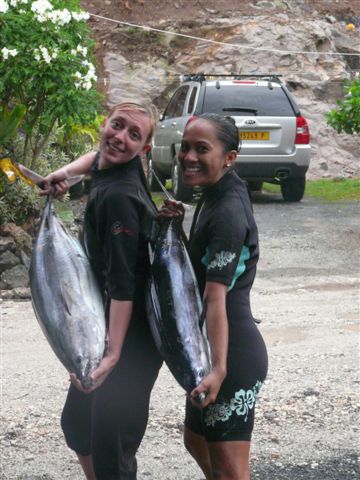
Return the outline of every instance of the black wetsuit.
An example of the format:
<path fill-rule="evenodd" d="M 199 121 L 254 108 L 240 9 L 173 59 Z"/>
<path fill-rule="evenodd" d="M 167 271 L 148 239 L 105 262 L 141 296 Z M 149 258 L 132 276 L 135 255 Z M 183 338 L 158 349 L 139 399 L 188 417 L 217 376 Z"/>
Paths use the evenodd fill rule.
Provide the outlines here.
<path fill-rule="evenodd" d="M 226 305 L 229 329 L 229 339 L 227 363 L 227 374 L 215 403 L 202 410 L 197 409 L 187 402 L 186 411 L 186 425 L 193 431 L 204 436 L 207 441 L 221 441 L 250 440 L 254 422 L 254 412 L 256 396 L 267 374 L 267 354 L 265 344 L 252 316 L 250 305 L 250 291 L 254 280 L 259 253 L 257 228 L 253 215 L 252 207 L 246 183 L 240 179 L 234 171 L 230 170 L 215 184 L 205 189 L 202 197 L 196 209 L 191 229 L 189 243 L 189 251 L 198 281 L 200 290 L 203 295 L 206 281 L 218 282 L 228 286 Z"/>
<path fill-rule="evenodd" d="M 71 385 L 62 415 L 62 426 L 68 446 L 81 455 L 92 455 L 97 480 L 135 480 L 137 468 L 135 455 L 146 429 L 148 415 L 150 394 L 162 362 L 151 335 L 145 311 L 145 282 L 149 271 L 148 242 L 152 220 L 156 214 L 156 209 L 151 200 L 139 157 L 108 169 L 97 170 L 98 154 L 92 169 L 91 189 L 85 214 L 85 243 L 90 262 L 105 295 L 108 299 L 133 300 L 133 311 L 119 362 L 103 384 L 90 395 L 84 394 Z"/>

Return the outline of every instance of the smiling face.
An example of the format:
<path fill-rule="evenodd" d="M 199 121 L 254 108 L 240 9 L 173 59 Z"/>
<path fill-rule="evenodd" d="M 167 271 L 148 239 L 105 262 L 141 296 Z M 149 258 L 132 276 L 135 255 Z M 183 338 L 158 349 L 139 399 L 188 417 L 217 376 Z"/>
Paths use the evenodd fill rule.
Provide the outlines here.
<path fill-rule="evenodd" d="M 209 186 L 217 182 L 224 174 L 227 168 L 233 164 L 236 158 L 237 152 L 233 150 L 227 153 L 223 144 L 219 139 L 216 127 L 212 122 L 199 118 L 191 121 L 185 129 L 180 150 L 178 157 L 182 169 L 183 181 L 188 186 Z"/>
<path fill-rule="evenodd" d="M 151 132 L 151 120 L 149 116 L 140 111 L 129 109 L 115 109 L 105 121 L 101 129 L 100 154 L 99 168 L 102 169 L 111 167 L 117 164 L 126 163 L 142 152 L 146 151 L 148 147 L 147 143 Z"/>

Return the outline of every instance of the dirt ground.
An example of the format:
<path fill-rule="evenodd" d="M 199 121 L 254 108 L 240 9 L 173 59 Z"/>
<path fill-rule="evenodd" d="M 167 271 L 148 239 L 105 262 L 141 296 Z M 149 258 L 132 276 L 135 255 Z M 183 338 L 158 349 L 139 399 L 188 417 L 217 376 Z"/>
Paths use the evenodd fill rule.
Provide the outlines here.
<path fill-rule="evenodd" d="M 357 203 L 323 204 L 308 198 L 297 204 L 287 204 L 276 194 L 258 194 L 255 198 L 254 209 L 260 235 L 261 257 L 252 296 L 253 315 L 262 320 L 260 329 L 267 343 L 270 364 L 268 377 L 259 397 L 252 451 L 252 480 L 354 480 L 360 477 L 358 458 L 359 434 L 359 240 L 360 234 L 359 207 Z M 65 445 L 59 424 L 60 415 L 68 385 L 67 374 L 50 349 L 35 319 L 30 301 L 6 301 L 2 302 L 1 350 L 2 366 L 1 425 L 0 436 L 2 480 L 79 480 L 83 478 L 78 464 L 73 454 Z M 182 446 L 182 426 L 185 396 L 164 366 L 153 391 L 148 429 L 138 454 L 139 480 L 202 480 L 201 472 Z M 193 209 L 187 215 L 186 224 L 188 228 Z"/>

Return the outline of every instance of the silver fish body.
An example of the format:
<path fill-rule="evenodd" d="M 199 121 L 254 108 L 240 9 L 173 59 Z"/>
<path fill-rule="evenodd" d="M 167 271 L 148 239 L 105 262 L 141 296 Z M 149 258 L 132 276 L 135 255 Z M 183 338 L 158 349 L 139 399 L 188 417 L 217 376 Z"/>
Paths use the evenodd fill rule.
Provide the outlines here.
<path fill-rule="evenodd" d="M 96 279 L 92 271 L 88 260 L 78 240 L 70 235 L 52 211 L 50 196 L 45 207 L 37 238 L 34 243 L 30 268 L 30 284 L 33 307 L 39 323 L 53 351 L 68 371 L 76 374 L 84 387 L 89 388 L 92 383 L 90 373 L 99 365 L 104 353 L 106 329 L 103 301 Z"/>
<path fill-rule="evenodd" d="M 202 313 L 202 304 L 195 275 L 184 243 L 181 236 L 181 225 L 176 218 L 159 222 L 157 235 L 150 249 L 151 274 L 146 296 L 147 311 L 153 336 L 158 349 L 169 369 L 179 384 L 189 393 L 195 388 L 210 371 L 211 367 L 208 341 L 199 325 Z"/>

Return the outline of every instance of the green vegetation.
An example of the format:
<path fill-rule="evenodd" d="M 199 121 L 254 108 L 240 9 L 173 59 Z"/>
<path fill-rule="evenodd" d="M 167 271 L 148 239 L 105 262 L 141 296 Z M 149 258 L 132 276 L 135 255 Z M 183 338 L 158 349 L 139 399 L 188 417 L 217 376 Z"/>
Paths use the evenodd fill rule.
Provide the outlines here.
<path fill-rule="evenodd" d="M 88 14 L 80 10 L 79 0 L 54 0 L 43 2 L 29 2 L 20 0 L 11 2 L 5 1 L 0 3 L 0 93 L 1 103 L 8 108 L 20 104 L 25 105 L 26 111 L 22 124 L 22 155 L 17 160 L 36 171 L 38 156 L 49 140 L 50 136 L 55 128 L 62 128 L 66 134 L 73 130 L 76 124 L 87 125 L 95 119 L 100 103 L 100 96 L 94 87 L 97 80 L 92 52 L 94 43 L 90 36 L 90 30 L 86 23 Z"/>
<path fill-rule="evenodd" d="M 340 179 L 336 178 L 332 179 L 310 180 L 306 182 L 305 196 L 315 197 L 324 202 L 339 201 L 360 201 L 360 179 Z M 280 186 L 271 184 L 265 183 L 263 189 L 264 191 L 273 192 L 280 192 Z"/>
<path fill-rule="evenodd" d="M 96 76 L 93 53 L 94 42 L 90 34 L 90 29 L 86 23 L 89 15 L 81 10 L 79 0 L 49 0 L 45 1 L 9 0 L 0 0 L 0 129 L 0 158 L 7 157 L 26 166 L 42 175 L 62 166 L 89 149 L 97 139 L 98 127 L 102 120 L 98 113 L 101 108 L 101 98 L 96 88 Z M 0 174 L 0 223 L 14 222 L 20 224 L 32 216 L 36 216 L 39 204 L 37 191 L 17 180 L 11 186 L 4 176 Z"/>
<path fill-rule="evenodd" d="M 351 82 L 346 82 L 344 87 L 345 97 L 337 101 L 338 107 L 332 110 L 326 114 L 326 121 L 331 126 L 339 133 L 343 132 L 350 134 L 360 134 L 360 75 Z"/>

